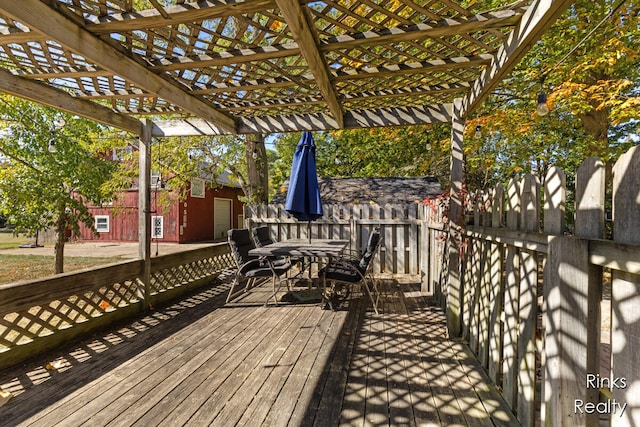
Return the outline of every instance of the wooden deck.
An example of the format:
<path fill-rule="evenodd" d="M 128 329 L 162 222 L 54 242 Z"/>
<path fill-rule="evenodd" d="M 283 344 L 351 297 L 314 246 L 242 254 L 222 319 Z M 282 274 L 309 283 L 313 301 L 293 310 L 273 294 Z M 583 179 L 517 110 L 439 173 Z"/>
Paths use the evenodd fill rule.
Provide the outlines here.
<path fill-rule="evenodd" d="M 227 283 L 215 286 L 114 330 L 18 368 L 0 373 L 0 387 L 14 396 L 0 407 L 0 426 L 158 425 L 221 426 L 245 425 L 294 426 L 372 425 L 469 426 L 517 425 L 463 344 L 447 339 L 444 314 L 412 285 L 387 283 L 379 316 L 375 314 L 365 299 L 356 295 L 345 309 L 334 312 L 323 310 L 315 302 L 264 307 L 257 301 L 263 301 L 269 289 L 257 289 L 235 303 L 223 305 Z"/>

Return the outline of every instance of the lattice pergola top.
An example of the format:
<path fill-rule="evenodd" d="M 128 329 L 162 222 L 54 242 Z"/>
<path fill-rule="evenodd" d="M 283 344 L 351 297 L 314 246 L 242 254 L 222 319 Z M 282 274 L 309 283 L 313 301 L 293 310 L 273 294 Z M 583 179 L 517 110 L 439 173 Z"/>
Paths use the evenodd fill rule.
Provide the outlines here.
<path fill-rule="evenodd" d="M 347 0 L 325 1 L 291 0 L 226 0 L 190 2 L 183 0 L 0 0 L 0 90 L 133 132 L 140 132 L 140 117 L 154 116 L 156 135 L 211 133 L 255 133 L 450 122 L 453 99 L 461 98 L 463 114 L 473 110 L 568 4 L 520 3 L 486 12 L 479 3 L 455 0 Z"/>

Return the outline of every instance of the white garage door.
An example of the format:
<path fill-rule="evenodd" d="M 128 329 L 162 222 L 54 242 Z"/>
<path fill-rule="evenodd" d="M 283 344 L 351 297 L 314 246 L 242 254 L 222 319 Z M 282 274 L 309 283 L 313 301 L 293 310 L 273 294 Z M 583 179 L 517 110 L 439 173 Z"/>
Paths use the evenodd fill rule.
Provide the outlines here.
<path fill-rule="evenodd" d="M 215 198 L 214 201 L 214 231 L 216 239 L 222 238 L 226 239 L 227 235 L 227 231 L 231 228 L 231 200 L 227 199 L 223 199 Z"/>

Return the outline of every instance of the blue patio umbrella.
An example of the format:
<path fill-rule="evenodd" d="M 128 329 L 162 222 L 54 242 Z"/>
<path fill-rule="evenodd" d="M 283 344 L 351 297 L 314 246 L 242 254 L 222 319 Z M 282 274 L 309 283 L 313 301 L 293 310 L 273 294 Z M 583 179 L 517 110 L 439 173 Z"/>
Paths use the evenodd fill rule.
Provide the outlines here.
<path fill-rule="evenodd" d="M 310 226 L 310 222 L 323 216 L 322 204 L 319 189 L 316 169 L 315 154 L 316 149 L 311 132 L 305 132 L 297 145 L 294 155 L 285 205 L 285 210 L 295 218 L 300 221 L 305 221 L 309 222 L 308 227 Z"/>

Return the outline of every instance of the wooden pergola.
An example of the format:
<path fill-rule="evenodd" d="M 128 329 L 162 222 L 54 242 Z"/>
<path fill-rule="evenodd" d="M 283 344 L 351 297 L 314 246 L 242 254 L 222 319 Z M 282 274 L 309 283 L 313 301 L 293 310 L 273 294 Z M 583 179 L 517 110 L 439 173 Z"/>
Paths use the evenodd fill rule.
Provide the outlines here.
<path fill-rule="evenodd" d="M 140 136 L 140 187 L 149 190 L 149 148 L 152 137 L 194 135 L 266 133 L 452 122 L 452 196 L 460 191 L 462 179 L 462 138 L 464 121 L 571 3 L 567 0 L 505 1 L 503 7 L 487 11 L 483 3 L 442 0 L 200 0 L 0 0 L 0 91 L 60 109 Z M 148 261 L 150 250 L 149 195 L 140 191 L 140 257 Z M 452 248 L 450 284 L 455 291 L 456 248 Z M 452 296 L 451 325 L 456 325 L 456 301 Z M 452 200 L 451 217 L 456 218 L 460 204 Z"/>
<path fill-rule="evenodd" d="M 463 118 L 474 109 L 568 5 L 568 1 L 525 1 L 512 3 L 500 9 L 485 11 L 482 2 L 407 0 L 361 0 L 319 1 L 297 0 L 143 0 L 1 0 L 0 7 L 1 88 L 0 90 L 141 135 L 141 117 L 154 117 L 153 137 L 183 134 L 264 133 L 451 122 L 453 99 L 462 99 L 460 114 Z"/>

